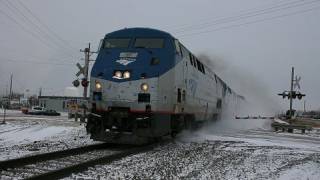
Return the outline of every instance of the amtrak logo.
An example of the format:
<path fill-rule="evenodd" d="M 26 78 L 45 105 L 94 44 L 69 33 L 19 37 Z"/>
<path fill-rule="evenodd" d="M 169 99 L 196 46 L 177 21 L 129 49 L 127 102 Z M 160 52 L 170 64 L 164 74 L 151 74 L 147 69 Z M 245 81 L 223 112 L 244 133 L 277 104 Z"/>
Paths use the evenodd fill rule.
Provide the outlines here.
<path fill-rule="evenodd" d="M 118 63 L 122 65 L 126 66 L 131 63 L 136 61 L 136 59 L 138 55 L 138 53 L 136 52 L 121 52 L 119 56 L 119 59 L 115 61 Z"/>

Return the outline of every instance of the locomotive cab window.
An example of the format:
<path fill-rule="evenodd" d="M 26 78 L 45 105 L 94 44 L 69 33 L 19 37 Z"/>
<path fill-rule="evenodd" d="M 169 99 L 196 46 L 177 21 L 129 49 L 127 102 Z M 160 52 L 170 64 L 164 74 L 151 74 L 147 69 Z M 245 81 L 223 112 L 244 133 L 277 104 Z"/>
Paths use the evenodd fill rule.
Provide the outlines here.
<path fill-rule="evenodd" d="M 130 39 L 128 38 L 109 38 L 104 40 L 104 46 L 102 47 L 107 48 L 127 48 L 129 47 Z"/>
<path fill-rule="evenodd" d="M 162 38 L 138 38 L 135 40 L 134 47 L 137 48 L 163 48 L 164 46 L 164 39 Z"/>

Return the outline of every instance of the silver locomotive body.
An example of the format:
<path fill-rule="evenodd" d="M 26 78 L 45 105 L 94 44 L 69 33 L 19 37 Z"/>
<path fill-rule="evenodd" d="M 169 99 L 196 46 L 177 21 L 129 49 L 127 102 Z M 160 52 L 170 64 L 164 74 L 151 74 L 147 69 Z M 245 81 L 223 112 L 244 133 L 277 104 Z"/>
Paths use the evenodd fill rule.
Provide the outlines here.
<path fill-rule="evenodd" d="M 228 106 L 238 104 L 239 96 L 232 91 L 223 81 L 181 44 L 169 34 L 161 31 L 145 28 L 132 28 L 117 31 L 106 35 L 105 39 L 91 73 L 90 98 L 90 113 L 87 125 L 87 131 L 91 134 L 91 138 L 95 140 L 104 141 L 112 143 L 141 144 L 147 143 L 168 135 L 175 135 L 184 129 L 193 128 L 207 122 L 218 118 L 222 108 Z M 124 42 L 126 38 L 127 46 Z"/>

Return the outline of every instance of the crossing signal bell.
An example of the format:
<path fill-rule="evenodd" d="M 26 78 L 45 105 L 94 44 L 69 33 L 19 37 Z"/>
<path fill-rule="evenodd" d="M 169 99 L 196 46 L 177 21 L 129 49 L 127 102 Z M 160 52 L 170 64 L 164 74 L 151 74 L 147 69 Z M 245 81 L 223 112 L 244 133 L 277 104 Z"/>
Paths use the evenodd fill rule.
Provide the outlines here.
<path fill-rule="evenodd" d="M 89 81 L 87 79 L 83 78 L 81 82 L 81 85 L 84 87 L 88 87 L 89 83 Z"/>

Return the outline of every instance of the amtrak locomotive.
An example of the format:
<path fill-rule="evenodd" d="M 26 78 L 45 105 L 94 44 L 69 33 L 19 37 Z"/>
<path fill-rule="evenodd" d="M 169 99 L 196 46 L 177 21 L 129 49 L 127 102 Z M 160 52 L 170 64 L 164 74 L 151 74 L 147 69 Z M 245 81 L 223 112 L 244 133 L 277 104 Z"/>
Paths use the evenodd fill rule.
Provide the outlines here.
<path fill-rule="evenodd" d="M 230 88 L 207 66 L 202 62 L 169 33 L 149 28 L 127 28 L 107 34 L 104 38 L 100 47 L 98 55 L 91 71 L 90 88 L 90 113 L 86 128 L 92 139 L 111 143 L 142 144 L 147 143 L 168 135 L 174 136 L 184 129 L 196 127 L 204 123 L 218 118 L 222 109 L 227 106 L 235 107 L 242 98 Z"/>

